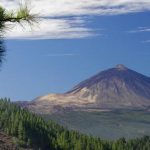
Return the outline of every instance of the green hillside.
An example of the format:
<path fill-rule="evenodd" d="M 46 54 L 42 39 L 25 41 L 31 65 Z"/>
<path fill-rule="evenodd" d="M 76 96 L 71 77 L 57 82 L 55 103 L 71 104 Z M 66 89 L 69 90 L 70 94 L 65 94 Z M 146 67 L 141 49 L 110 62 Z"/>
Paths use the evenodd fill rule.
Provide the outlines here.
<path fill-rule="evenodd" d="M 26 148 L 31 148 L 37 150 L 39 149 L 44 150 L 149 150 L 150 146 L 150 137 L 146 136 L 142 138 L 130 140 L 127 141 L 123 138 L 113 141 L 108 141 L 99 139 L 101 138 L 96 138 L 82 134 L 79 133 L 75 131 L 69 131 L 66 129 L 62 127 L 51 121 L 47 122 L 42 119 L 42 118 L 31 113 L 11 103 L 9 100 L 5 99 L 6 100 L 2 99 L 0 101 L 0 130 L 6 133 L 15 139 L 14 142 L 19 146 Z"/>
<path fill-rule="evenodd" d="M 101 112 L 97 110 L 93 109 L 92 111 L 88 111 L 78 110 L 75 111 L 71 110 L 65 110 L 61 112 L 49 114 L 50 115 L 41 115 L 48 120 L 50 119 L 53 120 L 59 124 L 64 126 L 71 130 L 76 130 L 82 133 L 94 136 L 104 138 L 102 139 L 112 140 L 124 137 L 128 139 L 145 136 L 144 135 L 146 134 L 150 136 L 150 112 L 146 110 L 127 110 L 123 109 L 113 110 L 106 112 Z"/>

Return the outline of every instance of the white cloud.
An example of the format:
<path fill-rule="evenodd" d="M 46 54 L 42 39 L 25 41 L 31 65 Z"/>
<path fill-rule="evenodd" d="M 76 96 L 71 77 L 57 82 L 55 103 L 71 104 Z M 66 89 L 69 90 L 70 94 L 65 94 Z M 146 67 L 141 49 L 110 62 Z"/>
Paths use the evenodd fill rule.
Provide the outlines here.
<path fill-rule="evenodd" d="M 84 15 L 92 15 L 90 14 L 102 15 L 106 14 L 106 15 L 127 13 L 132 12 L 136 12 L 141 11 L 150 10 L 150 0 L 90 0 L 75 0 L 77 1 L 69 0 L 28 0 L 28 4 L 29 2 L 33 11 L 33 12 L 41 14 L 43 16 L 57 16 Z M 18 3 L 18 0 L 1 0 L 1 4 L 7 8 L 9 9 L 16 8 Z"/>
<path fill-rule="evenodd" d="M 139 27 L 139 30 L 137 31 L 142 32 L 150 32 L 150 28 L 148 27 Z"/>
<path fill-rule="evenodd" d="M 135 30 L 128 31 L 128 33 L 135 33 L 146 32 L 150 32 L 150 27 L 139 27 Z"/>
<path fill-rule="evenodd" d="M 142 43 L 150 43 L 150 40 L 144 40 L 146 41 L 142 41 Z"/>
<path fill-rule="evenodd" d="M 12 38 L 19 39 L 20 37 L 23 39 L 65 39 L 80 38 L 84 38 L 96 35 L 94 31 L 85 27 L 83 27 L 81 21 L 77 19 L 73 20 L 63 19 L 43 19 L 37 24 L 33 24 L 35 25 L 31 28 L 30 26 L 23 28 L 19 25 L 17 25 L 12 28 L 6 33 L 6 37 L 10 39 L 14 39 Z"/>
<path fill-rule="evenodd" d="M 146 32 L 149 33 L 150 31 L 150 27 L 139 27 L 135 30 L 132 30 L 127 32 L 132 34 L 141 33 L 139 34 L 144 33 Z M 150 43 L 150 40 L 143 40 L 145 41 L 141 41 L 141 43 Z"/>
<path fill-rule="evenodd" d="M 30 0 L 31 6 L 33 12 L 41 15 L 41 17 L 53 17 L 53 19 L 45 21 L 45 20 L 41 23 L 40 24 L 40 30 L 34 30 L 37 32 L 29 32 L 29 30 L 25 32 L 21 31 L 21 29 L 17 27 L 18 28 L 11 33 L 11 35 L 9 32 L 9 37 L 17 37 L 28 38 L 26 37 L 35 38 L 83 38 L 91 36 L 93 36 L 92 29 L 89 29 L 85 24 L 83 16 L 87 15 L 115 15 L 129 13 L 136 12 L 149 11 L 150 9 L 150 0 L 74 0 Z M 0 0 L 0 4 L 9 10 L 9 9 L 13 9 L 17 7 L 18 1 L 19 0 Z M 80 15 L 80 19 L 77 19 L 78 23 L 73 21 L 76 21 L 74 20 L 67 20 L 63 17 L 68 17 L 70 16 L 79 17 Z M 58 19 L 54 19 L 55 16 Z M 62 18 L 59 20 L 60 16 Z M 49 28 L 51 28 L 52 26 L 53 30 Z M 59 21 L 59 26 L 58 24 Z"/>

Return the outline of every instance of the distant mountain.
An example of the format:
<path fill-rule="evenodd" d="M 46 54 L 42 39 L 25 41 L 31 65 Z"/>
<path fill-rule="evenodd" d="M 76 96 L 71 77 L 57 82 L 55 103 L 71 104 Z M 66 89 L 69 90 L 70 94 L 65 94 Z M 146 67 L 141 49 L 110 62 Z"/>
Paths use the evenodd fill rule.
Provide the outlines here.
<path fill-rule="evenodd" d="M 70 91 L 69 90 L 68 94 L 73 94 L 77 95 L 81 98 L 86 99 L 92 99 L 97 105 L 107 107 L 118 107 L 131 106 L 135 107 L 148 106 L 150 103 L 150 78 L 136 72 L 127 68 L 124 66 L 119 64 L 114 68 L 103 71 L 96 75 L 82 82 Z"/>
<path fill-rule="evenodd" d="M 94 108 L 103 109 L 126 108 L 146 108 L 150 106 L 150 77 L 145 76 L 124 66 L 125 65 L 118 64 L 116 67 L 103 71 L 92 77 L 80 83 L 71 90 L 63 94 L 51 94 L 44 96 L 39 97 L 27 104 L 25 104 L 25 107 L 37 113 L 49 113 L 55 111 L 59 111 L 64 109 L 83 108 Z"/>

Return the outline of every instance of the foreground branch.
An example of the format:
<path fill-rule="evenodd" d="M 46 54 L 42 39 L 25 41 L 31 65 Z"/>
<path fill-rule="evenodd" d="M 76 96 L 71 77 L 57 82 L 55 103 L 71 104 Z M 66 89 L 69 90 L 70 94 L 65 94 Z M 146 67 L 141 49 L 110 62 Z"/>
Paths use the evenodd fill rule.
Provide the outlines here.
<path fill-rule="evenodd" d="M 17 22 L 15 23 L 28 22 L 30 24 L 31 24 L 35 22 L 36 22 L 36 20 L 37 16 L 34 14 L 30 13 L 30 12 L 29 8 L 25 5 L 26 6 L 20 6 L 20 8 L 18 10 L 14 11 L 15 10 L 8 12 L 10 11 L 6 11 L 6 9 L 5 9 L 0 6 L 0 29 L 3 28 L 5 28 L 5 24 L 8 22 L 13 22 L 13 23 Z"/>

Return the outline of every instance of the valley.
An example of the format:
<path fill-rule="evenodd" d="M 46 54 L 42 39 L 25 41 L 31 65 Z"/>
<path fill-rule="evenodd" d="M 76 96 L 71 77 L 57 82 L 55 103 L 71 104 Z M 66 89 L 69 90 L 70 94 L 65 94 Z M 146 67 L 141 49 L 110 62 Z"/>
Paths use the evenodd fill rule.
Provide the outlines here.
<path fill-rule="evenodd" d="M 124 137 L 128 139 L 139 137 L 141 137 L 145 135 L 150 135 L 150 112 L 141 110 L 126 110 L 98 111 L 92 110 L 94 111 L 83 111 L 79 110 L 81 111 L 65 111 L 57 113 L 55 113 L 47 115 L 40 115 L 47 119 L 47 120 L 51 119 L 64 126 L 71 130 L 76 130 L 82 133 L 94 136 L 103 138 L 104 139 L 114 140 L 119 138 Z"/>

